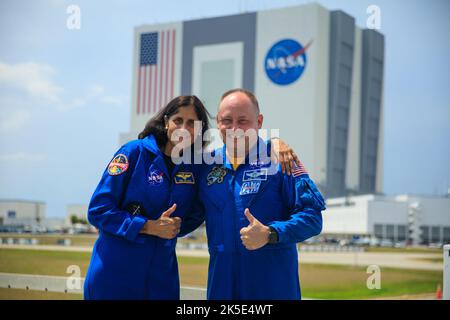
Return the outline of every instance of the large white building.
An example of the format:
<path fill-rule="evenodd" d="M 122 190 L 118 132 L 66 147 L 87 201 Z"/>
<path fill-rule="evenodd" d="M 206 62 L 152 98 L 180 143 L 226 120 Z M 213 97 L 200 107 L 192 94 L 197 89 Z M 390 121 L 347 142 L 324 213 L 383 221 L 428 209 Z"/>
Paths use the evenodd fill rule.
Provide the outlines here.
<path fill-rule="evenodd" d="M 395 243 L 405 241 L 413 244 L 450 243 L 450 194 L 446 197 L 432 196 L 400 195 L 396 196 L 363 195 L 330 199 L 327 202 L 327 209 L 323 214 L 323 236 L 350 237 L 356 236 L 390 240 Z"/>
<path fill-rule="evenodd" d="M 68 226 L 63 218 L 51 217 L 46 217 L 46 202 L 27 200 L 5 199 L 0 199 L 0 226 L 3 231 L 30 231 L 34 232 L 55 231 L 60 231 Z"/>
<path fill-rule="evenodd" d="M 355 19 L 342 11 L 330 11 L 316 3 L 279 9 L 212 18 L 135 27 L 131 119 L 130 132 L 121 135 L 120 143 L 135 139 L 147 121 L 173 97 L 184 94 L 197 94 L 211 113 L 215 115 L 221 94 L 232 88 L 242 87 L 254 92 L 259 100 L 264 119 L 264 129 L 280 129 L 280 134 L 297 152 L 319 188 L 328 198 L 351 194 L 382 193 L 383 180 L 383 98 L 384 36 L 375 30 L 363 29 L 355 25 Z"/>
<path fill-rule="evenodd" d="M 0 226 L 12 226 L 16 227 L 31 226 L 35 226 L 42 222 L 45 218 L 46 212 L 46 206 L 45 202 L 24 200 L 8 199 L 0 199 Z"/>

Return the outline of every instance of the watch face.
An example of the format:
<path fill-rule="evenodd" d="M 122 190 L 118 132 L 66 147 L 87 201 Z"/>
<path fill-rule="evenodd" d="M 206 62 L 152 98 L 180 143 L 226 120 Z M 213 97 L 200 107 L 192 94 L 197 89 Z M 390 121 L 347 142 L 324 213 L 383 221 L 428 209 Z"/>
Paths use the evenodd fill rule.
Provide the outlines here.
<path fill-rule="evenodd" d="M 277 232 L 272 230 L 271 230 L 269 234 L 269 243 L 276 243 L 278 239 L 277 240 L 278 236 L 277 238 Z"/>

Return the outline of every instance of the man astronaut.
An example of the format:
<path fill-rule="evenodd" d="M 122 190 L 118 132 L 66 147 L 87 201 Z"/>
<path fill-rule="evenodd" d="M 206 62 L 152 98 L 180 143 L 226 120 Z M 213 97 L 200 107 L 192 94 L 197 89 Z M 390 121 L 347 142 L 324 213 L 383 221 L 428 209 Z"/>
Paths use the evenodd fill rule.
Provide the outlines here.
<path fill-rule="evenodd" d="M 222 96 L 216 120 L 224 144 L 223 148 L 213 151 L 211 157 L 222 160 L 220 164 L 215 163 L 202 167 L 198 180 L 199 186 L 198 198 L 191 216 L 198 220 L 199 225 L 205 219 L 210 257 L 208 276 L 207 299 L 275 299 L 292 300 L 301 299 L 301 293 L 298 272 L 298 257 L 296 244 L 320 233 L 322 229 L 322 218 L 321 211 L 325 210 L 325 201 L 302 165 L 297 166 L 291 175 L 283 174 L 279 165 L 273 165 L 270 161 L 270 141 L 266 142 L 256 135 L 263 123 L 263 116 L 260 112 L 258 102 L 252 93 L 243 89 L 234 89 L 227 92 Z M 254 131 L 256 138 L 252 140 L 247 133 Z"/>

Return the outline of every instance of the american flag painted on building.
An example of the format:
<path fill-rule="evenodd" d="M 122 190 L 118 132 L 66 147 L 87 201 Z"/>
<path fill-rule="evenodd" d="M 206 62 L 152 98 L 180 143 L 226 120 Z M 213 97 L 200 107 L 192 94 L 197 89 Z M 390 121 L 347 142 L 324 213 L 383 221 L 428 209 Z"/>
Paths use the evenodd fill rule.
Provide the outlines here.
<path fill-rule="evenodd" d="M 297 165 L 293 168 L 292 173 L 294 177 L 296 177 L 304 174 L 308 174 L 308 173 L 305 168 L 303 164 L 303 163 L 300 162 L 300 165 Z"/>
<path fill-rule="evenodd" d="M 136 114 L 141 114 L 154 113 L 165 106 L 174 97 L 174 76 L 175 54 L 175 43 L 176 29 L 162 30 L 158 32 L 144 33 L 140 35 L 140 49 L 139 64 L 137 74 L 137 85 Z"/>

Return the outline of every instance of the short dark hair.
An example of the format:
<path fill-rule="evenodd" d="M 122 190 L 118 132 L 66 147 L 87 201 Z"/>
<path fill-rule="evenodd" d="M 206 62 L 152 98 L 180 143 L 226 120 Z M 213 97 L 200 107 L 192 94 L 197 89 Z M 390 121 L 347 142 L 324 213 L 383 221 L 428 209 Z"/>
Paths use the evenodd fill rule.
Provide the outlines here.
<path fill-rule="evenodd" d="M 189 96 L 179 96 L 170 101 L 168 104 L 150 119 L 145 126 L 144 130 L 138 135 L 138 139 L 142 139 L 150 135 L 154 136 L 159 147 L 165 146 L 168 141 L 167 132 L 165 128 L 165 117 L 169 118 L 178 112 L 178 110 L 182 107 L 194 106 L 195 111 L 200 122 L 202 120 L 202 137 L 206 130 L 210 129 L 209 119 L 211 116 L 199 98 L 194 95 Z M 203 141 L 202 147 L 206 146 L 208 142 Z"/>
<path fill-rule="evenodd" d="M 227 91 L 223 94 L 220 100 L 220 102 L 222 102 L 224 98 L 233 93 L 240 92 L 246 95 L 252 102 L 256 108 L 259 115 L 260 111 L 259 106 L 259 104 L 256 97 L 255 96 L 252 92 L 245 89 L 240 88 L 236 88 Z"/>

